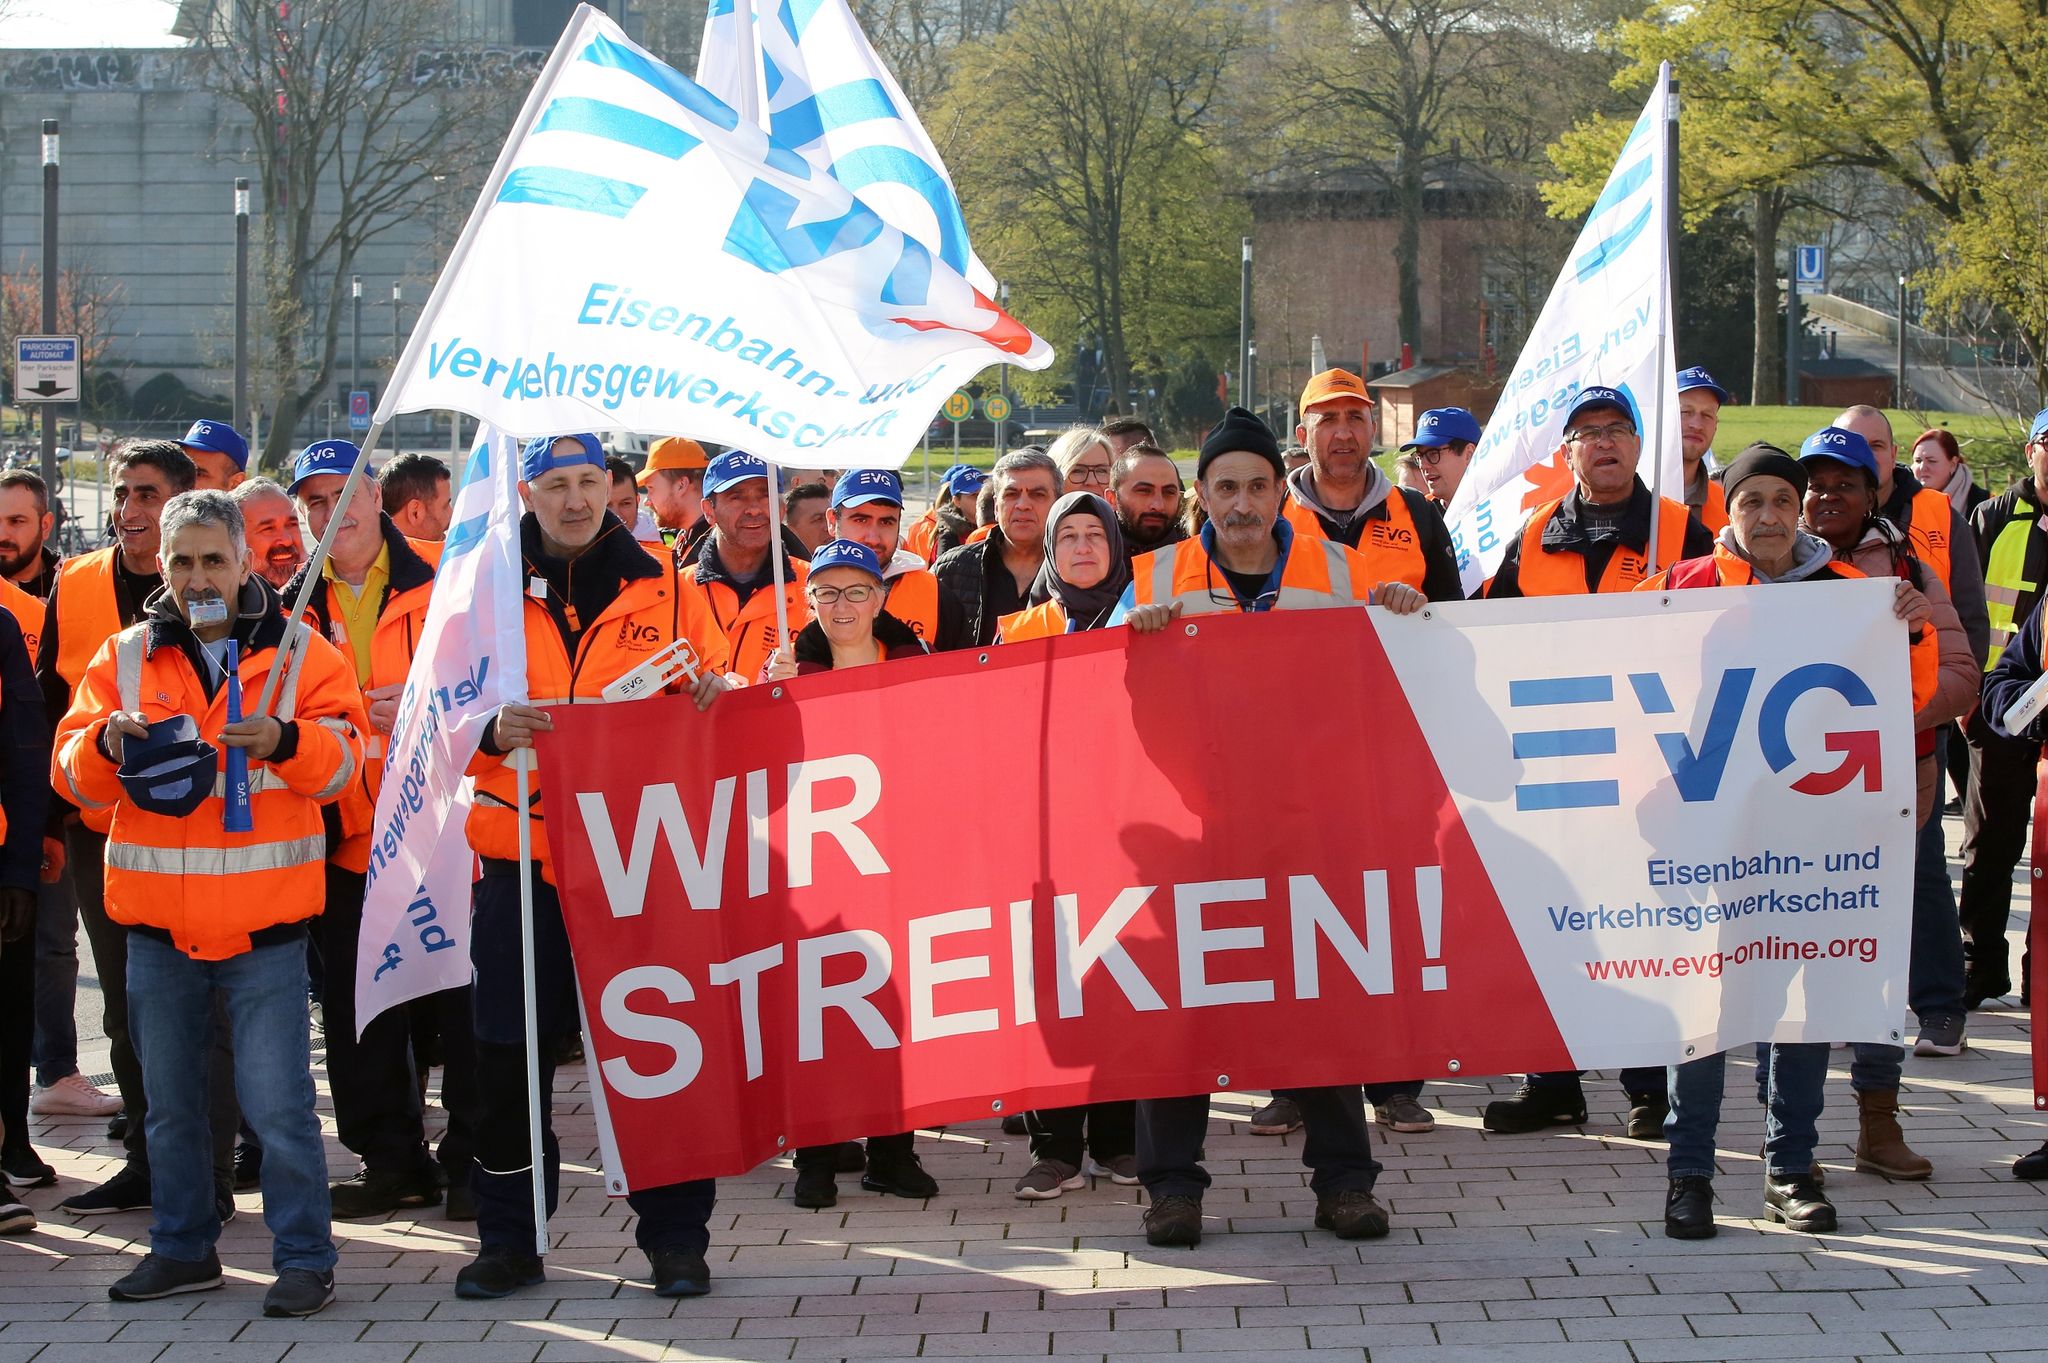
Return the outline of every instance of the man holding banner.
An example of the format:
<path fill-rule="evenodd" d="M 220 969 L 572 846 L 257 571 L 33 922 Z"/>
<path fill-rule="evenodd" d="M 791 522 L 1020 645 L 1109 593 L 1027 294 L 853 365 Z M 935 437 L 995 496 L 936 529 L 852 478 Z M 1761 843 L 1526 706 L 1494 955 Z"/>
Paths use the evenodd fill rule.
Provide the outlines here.
<path fill-rule="evenodd" d="M 518 805 L 516 763 L 530 760 L 534 733 L 552 728 L 545 706 L 597 702 L 607 685 L 651 662 L 677 640 L 686 640 L 698 659 L 690 690 L 702 709 L 726 688 L 727 644 L 700 593 L 634 542 L 630 530 L 607 510 L 609 479 L 598 437 L 586 434 L 533 439 L 524 447 L 519 492 L 527 508 L 519 527 L 527 588 L 523 611 L 529 703 L 505 703 L 484 734 L 471 769 L 477 791 L 466 832 L 483 869 L 472 895 L 471 956 L 474 969 L 476 1051 L 482 1111 L 473 1176 L 480 1251 L 457 1276 L 458 1297 L 496 1299 L 544 1279 L 536 1244 L 534 1180 L 542 1180 L 550 1213 L 559 1193 L 559 1148 L 549 1118 L 557 1042 L 580 1028 L 574 968 L 541 823 L 546 816 L 536 770 L 526 811 Z M 703 1178 L 629 1193 L 639 1245 L 649 1257 L 655 1291 L 662 1296 L 700 1295 L 710 1289 L 705 1258 L 715 1184 Z M 534 1169 L 529 1142 L 529 1098 L 521 919 L 522 877 L 530 880 L 539 1092 L 544 1169 Z M 536 863 L 520 863 L 520 818 L 533 822 Z"/>

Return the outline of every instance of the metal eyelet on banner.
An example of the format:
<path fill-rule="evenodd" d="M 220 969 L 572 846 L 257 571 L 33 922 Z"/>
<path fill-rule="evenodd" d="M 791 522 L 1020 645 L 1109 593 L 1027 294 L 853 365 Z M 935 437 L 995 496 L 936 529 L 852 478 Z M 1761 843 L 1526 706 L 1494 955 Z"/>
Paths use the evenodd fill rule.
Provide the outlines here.
<path fill-rule="evenodd" d="M 1461 1070 L 1461 1062 L 1455 1059 L 1447 1061 L 1447 1069 L 1449 1073 L 1459 1073 Z"/>
<path fill-rule="evenodd" d="M 1688 1045 L 1685 1049 L 1685 1053 L 1687 1057 L 1692 1057 L 1695 1055 L 1696 1047 Z"/>
<path fill-rule="evenodd" d="M 1660 597 L 1660 605 L 1667 606 L 1671 604 L 1671 598 L 1667 595 Z"/>
<path fill-rule="evenodd" d="M 1003 1112 L 1004 1104 L 1002 1100 L 998 1099 L 991 1102 L 991 1111 L 997 1113 Z"/>
<path fill-rule="evenodd" d="M 1184 626 L 1185 635 L 1189 637 L 1195 637 L 1199 631 L 1199 627 L 1193 623 L 1189 623 Z"/>
<path fill-rule="evenodd" d="M 1216 1083 L 1218 1088 L 1227 1088 L 1231 1078 L 1226 1074 L 1218 1074 Z"/>
<path fill-rule="evenodd" d="M 978 664 L 986 664 L 989 660 L 989 654 L 984 652 L 978 655 Z"/>
<path fill-rule="evenodd" d="M 1420 614 L 1423 619 L 1429 619 L 1433 618 L 1433 611 L 1425 608 Z"/>
<path fill-rule="evenodd" d="M 1900 812 L 1901 817 L 1910 817 L 1912 811 L 1905 809 L 1901 809 Z"/>
<path fill-rule="evenodd" d="M 776 1144 L 778 1149 L 786 1147 L 786 1137 L 779 1134 L 776 1138 Z"/>
<path fill-rule="evenodd" d="M 779 686 L 772 688 L 771 695 L 774 698 L 780 698 L 783 694 L 783 689 Z"/>

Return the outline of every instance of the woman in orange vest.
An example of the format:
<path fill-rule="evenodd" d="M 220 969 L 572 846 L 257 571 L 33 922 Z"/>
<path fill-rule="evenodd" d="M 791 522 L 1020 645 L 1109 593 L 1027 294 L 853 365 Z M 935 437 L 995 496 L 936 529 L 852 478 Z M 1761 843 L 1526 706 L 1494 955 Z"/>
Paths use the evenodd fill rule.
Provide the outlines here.
<path fill-rule="evenodd" d="M 1029 595 L 1036 604 L 1000 618 L 997 640 L 1000 644 L 1087 630 L 1106 625 L 1132 575 L 1117 516 L 1106 500 L 1090 491 L 1065 493 L 1051 508 L 1045 534 L 1045 559 Z"/>
<path fill-rule="evenodd" d="M 775 649 L 766 666 L 766 680 L 780 682 L 802 676 L 926 654 L 928 650 L 909 628 L 882 610 L 886 598 L 880 560 L 866 545 L 843 539 L 828 542 L 813 554 L 805 590 L 814 614 L 790 647 Z M 869 1191 L 915 1199 L 936 1196 L 939 1187 L 914 1152 L 914 1131 L 867 1138 L 861 1187 Z M 801 1147 L 794 1155 L 796 1177 L 791 1195 L 796 1206 L 815 1209 L 835 1206 L 837 1201 L 836 1171 L 841 1154 L 840 1144 Z"/>

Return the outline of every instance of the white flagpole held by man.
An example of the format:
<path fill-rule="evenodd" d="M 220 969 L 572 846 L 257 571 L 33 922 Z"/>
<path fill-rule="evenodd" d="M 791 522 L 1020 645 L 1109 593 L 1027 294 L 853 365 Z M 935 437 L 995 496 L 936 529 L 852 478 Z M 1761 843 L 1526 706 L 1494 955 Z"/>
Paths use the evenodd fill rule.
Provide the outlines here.
<path fill-rule="evenodd" d="M 1665 370 L 1676 374 L 1672 354 L 1675 301 L 1671 294 L 1672 264 L 1670 245 L 1673 234 L 1671 221 L 1677 214 L 1677 187 L 1669 152 L 1676 139 L 1664 135 L 1668 125 L 1677 118 L 1671 91 L 1672 67 L 1667 61 L 1659 66 L 1658 89 L 1662 106 L 1657 122 L 1659 173 L 1655 176 L 1668 220 L 1658 235 L 1661 245 L 1661 288 L 1666 302 L 1658 311 L 1657 348 Z M 1659 442 L 1651 459 L 1650 484 L 1652 510 L 1647 549 L 1649 574 L 1661 572 L 1659 532 L 1662 520 L 1656 509 L 1663 485 L 1662 476 L 1666 463 L 1662 442 L 1664 434 L 1667 392 L 1674 384 L 1659 383 L 1656 387 L 1652 433 Z"/>

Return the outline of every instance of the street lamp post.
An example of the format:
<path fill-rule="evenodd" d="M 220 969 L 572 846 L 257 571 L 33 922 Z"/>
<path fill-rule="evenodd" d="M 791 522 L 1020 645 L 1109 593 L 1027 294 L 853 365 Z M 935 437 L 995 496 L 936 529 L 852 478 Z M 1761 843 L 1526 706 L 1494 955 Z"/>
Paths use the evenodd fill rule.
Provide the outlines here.
<path fill-rule="evenodd" d="M 352 276 L 352 303 L 353 315 L 351 346 L 350 395 L 360 390 L 360 354 L 362 295 L 362 282 L 359 276 Z"/>
<path fill-rule="evenodd" d="M 1004 418 L 994 423 L 994 439 L 995 457 L 998 461 L 1006 454 L 1006 432 L 1007 410 L 1010 404 L 1008 386 L 1008 366 L 1005 362 L 1000 368 L 999 379 L 999 388 L 1006 414 Z M 999 300 L 1003 310 L 1007 313 L 1010 294 L 1009 286 L 1005 283 L 999 286 Z"/>
<path fill-rule="evenodd" d="M 234 426 L 245 435 L 253 438 L 248 398 L 248 332 L 247 323 L 250 195 L 250 181 L 244 177 L 235 180 L 233 203 L 235 220 L 234 353 Z"/>
<path fill-rule="evenodd" d="M 400 282 L 393 282 L 391 290 L 392 357 L 392 377 L 395 382 L 396 370 L 400 356 L 402 290 Z M 393 450 L 394 457 L 398 452 L 399 446 L 395 415 L 392 428 Z"/>
<path fill-rule="evenodd" d="M 59 218 L 59 136 L 57 119 L 43 119 L 42 126 L 43 196 L 42 251 L 42 330 L 45 335 L 54 335 L 57 329 Z M 42 406 L 42 442 L 40 466 L 45 485 L 52 495 L 57 491 L 55 405 L 46 401 Z"/>

